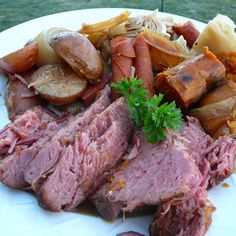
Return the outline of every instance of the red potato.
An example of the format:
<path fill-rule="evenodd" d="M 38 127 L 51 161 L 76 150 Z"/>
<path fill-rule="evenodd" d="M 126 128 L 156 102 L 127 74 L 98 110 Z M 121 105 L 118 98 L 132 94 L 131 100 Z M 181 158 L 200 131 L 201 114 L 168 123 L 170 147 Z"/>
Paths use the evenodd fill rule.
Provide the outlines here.
<path fill-rule="evenodd" d="M 38 43 L 33 43 L 23 48 L 9 54 L 0 59 L 0 72 L 2 69 L 2 71 L 13 74 L 16 73 L 22 73 L 27 71 L 35 64 L 38 52 Z"/>
<path fill-rule="evenodd" d="M 15 120 L 17 116 L 22 114 L 27 110 L 35 106 L 42 104 L 43 102 L 40 96 L 35 94 L 33 89 L 29 89 L 28 86 L 31 80 L 31 76 L 34 71 L 33 70 L 26 73 L 22 74 L 22 78 L 18 75 L 14 75 L 10 77 L 8 82 L 6 94 L 6 104 L 8 111 L 9 118 L 12 122 L 13 121 Z"/>
<path fill-rule="evenodd" d="M 78 33 L 71 31 L 65 31 L 59 33 L 55 35 L 50 40 L 50 45 L 56 52 L 56 53 L 66 61 L 80 78 L 83 77 L 90 81 L 91 83 L 95 83 L 99 81 L 99 80 L 103 74 L 103 63 L 102 59 L 100 55 L 96 49 L 88 39 L 84 36 Z"/>
<path fill-rule="evenodd" d="M 173 26 L 173 30 L 179 35 L 182 35 L 187 42 L 187 45 L 191 48 L 199 36 L 200 34 L 200 33 L 195 26 L 191 21 L 188 21 L 182 24 Z"/>
<path fill-rule="evenodd" d="M 45 99 L 50 102 L 61 104 L 66 104 L 70 103 L 74 101 L 81 96 L 87 85 L 87 81 L 80 78 L 74 72 L 70 67 L 65 65 L 59 64 L 54 64 L 52 65 L 46 65 L 40 68 L 35 72 L 33 73 L 32 77 L 32 81 L 29 86 L 34 88 L 38 94 L 39 94 Z"/>
<path fill-rule="evenodd" d="M 134 63 L 135 71 L 137 77 L 143 80 L 144 86 L 148 93 L 148 96 L 151 97 L 155 94 L 154 89 L 154 84 L 152 66 L 150 52 L 148 44 L 147 44 L 142 35 L 139 35 L 136 39 L 134 45 L 135 52 L 136 56 Z"/>

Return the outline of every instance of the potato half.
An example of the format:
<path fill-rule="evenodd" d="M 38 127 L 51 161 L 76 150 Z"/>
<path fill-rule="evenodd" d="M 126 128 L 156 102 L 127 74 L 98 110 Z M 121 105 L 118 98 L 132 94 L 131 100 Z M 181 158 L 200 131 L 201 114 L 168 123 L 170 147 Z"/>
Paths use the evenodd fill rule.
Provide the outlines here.
<path fill-rule="evenodd" d="M 79 76 L 82 76 L 89 80 L 92 83 L 96 83 L 100 79 L 103 74 L 103 62 L 101 56 L 91 42 L 84 36 L 76 32 L 70 31 L 66 31 L 64 32 L 60 32 L 50 39 L 50 44 L 57 54 L 63 58 L 73 69 Z"/>
<path fill-rule="evenodd" d="M 39 94 L 48 101 L 55 103 L 62 104 L 66 104 L 70 103 L 74 101 L 79 97 L 80 97 L 87 85 L 87 81 L 82 79 L 75 74 L 73 70 L 69 67 L 65 65 L 59 64 L 55 64 L 51 65 L 47 65 L 43 66 L 36 71 L 32 76 L 32 81 L 29 87 L 34 87 L 37 93 Z"/>

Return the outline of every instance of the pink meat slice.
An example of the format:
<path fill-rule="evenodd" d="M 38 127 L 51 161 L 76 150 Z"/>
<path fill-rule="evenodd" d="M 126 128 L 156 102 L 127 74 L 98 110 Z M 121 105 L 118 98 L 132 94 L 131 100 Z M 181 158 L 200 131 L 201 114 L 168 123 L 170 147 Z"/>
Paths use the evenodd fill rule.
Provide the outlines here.
<path fill-rule="evenodd" d="M 55 119 L 38 107 L 36 107 L 27 111 L 21 116 L 12 123 L 4 127 L 0 132 L 0 155 L 3 159 L 7 155 L 13 153 L 16 147 L 20 145 L 30 145 L 39 139 L 47 128 L 48 123 L 52 122 Z"/>
<path fill-rule="evenodd" d="M 29 167 L 30 163 L 37 157 L 37 163 L 33 162 L 32 169 L 38 174 L 39 172 L 42 176 L 38 180 L 40 185 L 41 179 L 46 178 L 47 174 L 51 172 L 50 168 L 44 168 L 50 166 L 52 168 L 61 152 L 61 143 L 57 141 L 56 138 L 61 131 L 61 137 L 66 138 L 64 130 L 70 131 L 71 136 L 73 131 L 77 128 L 76 127 L 80 128 L 79 124 L 85 124 L 91 122 L 95 115 L 102 111 L 108 106 L 110 102 L 108 97 L 110 92 L 109 88 L 105 88 L 101 95 L 95 103 L 93 103 L 97 105 L 91 106 L 83 113 L 79 114 L 75 116 L 68 116 L 62 121 L 61 119 L 59 124 L 58 121 L 59 120 L 48 122 L 47 127 L 44 131 L 41 137 L 35 142 L 31 145 L 25 145 L 17 146 L 16 150 L 12 154 L 8 156 L 4 159 L 0 161 L 0 181 L 6 185 L 13 188 L 23 189 L 31 187 L 29 181 L 27 182 L 25 177 L 25 173 Z M 69 130 L 70 126 L 74 124 L 73 129 Z M 45 170 L 43 173 L 42 169 Z"/>
<path fill-rule="evenodd" d="M 208 199 L 207 191 L 203 188 L 200 188 L 188 198 L 184 200 L 171 205 L 168 211 L 164 210 L 162 205 L 159 206 L 153 221 L 150 226 L 149 230 L 151 236 L 179 236 L 177 235 L 186 236 L 204 236 L 209 228 L 212 220 L 211 216 L 215 208 Z"/>
<path fill-rule="evenodd" d="M 26 181 L 31 185 L 32 189 L 36 191 L 40 187 L 42 182 L 53 169 L 55 164 L 57 163 L 61 156 L 59 151 L 53 154 L 56 155 L 50 155 L 48 154 L 51 148 L 51 146 L 57 143 L 58 149 L 62 150 L 62 149 L 70 144 L 73 144 L 75 139 L 75 135 L 82 130 L 98 115 L 107 108 L 110 103 L 109 95 L 110 93 L 110 88 L 107 86 L 99 95 L 96 101 L 86 110 L 82 113 L 78 115 L 71 121 L 67 125 L 63 127 L 53 136 L 48 144 L 43 146 L 32 161 L 30 163 L 26 169 L 24 175 Z"/>
<path fill-rule="evenodd" d="M 127 149 L 129 140 L 131 136 L 133 125 L 129 117 L 129 114 L 127 106 L 123 98 L 119 98 L 98 116 L 82 131 L 77 134 L 74 145 L 69 148 L 69 151 L 63 153 L 54 171 L 46 180 L 41 187 L 38 193 L 40 205 L 53 211 L 59 211 L 63 208 L 67 210 L 73 209 L 87 197 L 95 192 L 104 181 L 107 176 L 108 171 L 116 166 Z M 68 186 L 65 192 L 63 189 Z"/>
<path fill-rule="evenodd" d="M 99 189 L 92 197 L 92 199 L 101 215 L 106 219 L 113 220 L 118 216 L 121 210 L 131 212 L 138 207 L 149 205 L 156 205 L 166 201 L 174 201 L 188 196 L 195 187 L 199 186 L 202 181 L 202 176 L 193 159 L 181 142 L 180 142 L 175 138 L 175 134 L 169 134 L 167 141 L 155 144 L 151 144 L 147 143 L 143 131 L 136 131 L 136 136 L 139 140 L 139 146 L 137 156 L 132 160 L 131 160 L 129 165 L 122 168 L 118 168 L 117 172 L 111 177 L 112 181 L 108 182 Z"/>
<path fill-rule="evenodd" d="M 211 187 L 223 180 L 233 173 L 233 168 L 236 151 L 236 141 L 228 137 L 223 137 L 215 140 L 205 133 L 197 119 L 189 117 L 182 129 L 177 133 L 169 132 L 167 140 L 161 143 L 153 145 L 146 143 L 143 134 L 137 133 L 139 146 L 135 148 L 127 158 L 130 160 L 130 164 L 120 172 L 120 168 L 107 180 L 113 179 L 102 186 L 91 198 L 98 210 L 105 219 L 112 220 L 116 219 L 120 211 L 132 211 L 137 208 L 144 205 L 155 205 L 170 201 L 173 202 L 181 196 L 184 200 L 188 195 L 192 193 L 192 188 L 201 186 L 204 189 Z M 188 165 L 193 168 L 184 168 Z M 193 181 L 194 177 L 199 181 Z"/>

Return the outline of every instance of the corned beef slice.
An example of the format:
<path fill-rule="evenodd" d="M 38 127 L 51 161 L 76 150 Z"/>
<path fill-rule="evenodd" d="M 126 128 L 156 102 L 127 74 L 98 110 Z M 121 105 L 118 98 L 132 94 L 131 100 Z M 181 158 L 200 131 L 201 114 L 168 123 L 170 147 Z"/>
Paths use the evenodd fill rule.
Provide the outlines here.
<path fill-rule="evenodd" d="M 121 210 L 126 211 L 131 211 L 137 207 L 144 205 L 156 205 L 170 200 L 174 201 L 180 197 L 188 197 L 194 187 L 202 186 L 204 189 L 216 183 L 232 174 L 233 170 L 233 161 L 236 150 L 236 141 L 227 137 L 223 137 L 215 141 L 205 133 L 197 119 L 193 118 L 188 118 L 188 120 L 179 133 L 169 133 L 168 140 L 158 144 L 153 145 L 146 143 L 143 134 L 139 132 L 138 135 L 140 141 L 140 145 L 136 153 L 136 157 L 131 162 L 127 168 L 118 171 L 111 177 L 112 181 L 107 183 L 98 190 L 92 198 L 98 210 L 105 219 L 114 220 L 118 215 Z"/>
<path fill-rule="evenodd" d="M 187 199 L 175 203 L 169 204 L 170 208 L 166 211 L 161 204 L 152 223 L 150 226 L 150 236 L 174 236 L 178 235 L 187 236 L 204 236 L 211 223 L 211 217 L 212 213 L 215 209 L 207 198 L 207 194 L 206 187 L 212 187 L 233 173 L 233 165 L 236 148 L 236 141 L 228 137 L 222 137 L 215 141 L 205 134 L 197 119 L 189 118 L 187 125 L 183 128 L 181 132 L 189 142 L 185 143 L 190 149 L 197 165 L 201 171 L 204 179 L 198 191 L 194 193 Z"/>
<path fill-rule="evenodd" d="M 41 184 L 41 183 L 50 171 L 51 172 L 54 166 L 57 162 L 59 160 L 61 151 L 64 147 L 74 143 L 76 133 L 80 132 L 83 129 L 98 115 L 107 108 L 110 103 L 109 94 L 110 96 L 110 89 L 108 86 L 103 90 L 102 90 L 97 99 L 86 111 L 76 116 L 75 119 L 61 129 L 59 131 L 51 140 L 51 142 L 40 150 L 37 155 L 32 161 L 29 165 L 25 172 L 25 180 L 32 185 L 32 189 L 37 190 Z M 58 145 L 58 152 L 52 152 L 50 151 L 54 145 Z"/>
<path fill-rule="evenodd" d="M 55 119 L 46 113 L 38 107 L 32 109 L 25 112 L 22 116 L 17 119 L 12 123 L 4 127 L 0 132 L 0 157 L 4 157 L 9 154 L 13 153 L 16 147 L 21 145 L 25 145 L 29 146 L 41 137 L 44 132 L 47 128 L 48 123 L 49 123 Z"/>
<path fill-rule="evenodd" d="M 26 182 L 24 177 L 24 173 L 27 167 L 37 154 L 39 152 L 40 148 L 44 146 L 51 141 L 51 139 L 60 128 L 65 125 L 66 121 L 62 123 L 57 124 L 56 122 L 52 121 L 47 126 L 47 130 L 43 133 L 45 134 L 30 146 L 29 147 L 25 146 L 18 146 L 13 154 L 12 154 L 8 156 L 4 159 L 0 161 L 0 180 L 6 185 L 13 188 L 28 188 L 30 187 L 29 183 Z M 55 145 L 51 148 L 52 150 L 48 153 L 51 155 L 55 149 Z"/>
<path fill-rule="evenodd" d="M 169 135 L 168 140 L 163 142 L 152 145 L 146 142 L 143 132 L 137 130 L 136 135 L 140 139 L 140 144 L 136 158 L 124 169 L 118 170 L 114 175 L 111 182 L 104 185 L 92 198 L 98 210 L 105 219 L 114 220 L 118 215 L 123 207 L 123 211 L 132 211 L 137 207 L 145 205 L 156 205 L 166 201 L 173 201 L 188 196 L 192 190 L 202 182 L 202 176 L 189 153 L 188 153 L 183 144 L 174 138 L 175 135 Z"/>
<path fill-rule="evenodd" d="M 127 149 L 129 140 L 131 136 L 133 125 L 129 117 L 129 113 L 126 103 L 123 98 L 119 98 L 91 122 L 92 123 L 82 131 L 77 134 L 74 145 L 69 146 L 62 154 L 58 163 L 55 167 L 55 171 L 48 177 L 39 190 L 39 201 L 42 206 L 53 211 L 60 211 L 63 207 L 67 210 L 73 209 L 87 197 L 95 192 L 103 182 L 107 176 L 107 173 L 110 169 L 115 167 L 120 160 L 122 156 Z"/>
<path fill-rule="evenodd" d="M 180 132 L 179 138 L 188 149 L 196 163 L 203 176 L 203 181 L 201 185 L 207 188 L 213 187 L 221 181 L 230 176 L 233 172 L 234 160 L 236 152 L 236 141 L 228 136 L 221 137 L 216 140 L 207 135 L 201 126 L 199 120 L 192 117 L 188 117 L 188 121 L 185 125 Z"/>
<path fill-rule="evenodd" d="M 69 117 L 65 120 L 59 124 L 54 121 L 49 122 L 46 127 L 43 134 L 32 146 L 22 146 L 22 148 L 17 147 L 14 153 L 9 156 L 7 156 L 4 160 L 0 161 L 0 180 L 5 184 L 13 188 L 29 188 L 30 184 L 26 182 L 24 177 L 24 173 L 32 160 L 40 154 L 44 158 L 40 159 L 36 159 L 40 161 L 38 161 L 37 165 L 33 165 L 37 173 L 42 170 L 46 166 L 53 165 L 55 158 L 53 157 L 58 157 L 61 150 L 60 142 L 52 141 L 54 137 L 58 137 L 57 130 L 62 131 L 73 124 L 80 123 L 82 119 L 85 123 L 89 122 L 93 119 L 95 115 L 99 113 L 107 107 L 109 103 L 109 99 L 108 96 L 110 92 L 109 88 L 106 88 L 94 105 L 87 109 L 85 112 L 74 117 Z M 77 127 L 73 126 L 73 130 L 75 133 L 74 129 Z M 73 131 L 69 130 L 72 136 L 72 132 Z M 46 169 L 48 171 L 50 170 Z"/>
<path fill-rule="evenodd" d="M 207 198 L 208 195 L 206 189 L 201 188 L 191 196 L 185 200 L 176 203 L 171 205 L 169 210 L 165 211 L 161 205 L 159 206 L 153 221 L 149 228 L 151 236 L 175 236 L 179 235 L 184 236 L 204 236 L 209 227 L 211 223 L 211 217 L 212 213 L 215 209 Z"/>
<path fill-rule="evenodd" d="M 50 134 L 55 133 L 61 124 L 57 124 L 49 115 L 38 108 L 34 108 L 34 111 L 37 110 L 38 120 L 42 125 L 38 125 L 39 129 L 33 129 L 34 133 L 25 129 L 25 132 L 29 135 L 26 140 L 30 140 L 30 132 L 36 138 L 31 138 L 35 141 L 26 143 L 24 139 L 20 142 L 19 142 L 13 153 L 7 156 L 2 160 L 0 160 L 0 181 L 10 187 L 15 188 L 28 188 L 30 185 L 25 182 L 23 174 L 25 168 L 36 154 L 37 153 L 39 144 L 42 144 L 49 140 Z M 31 110 L 25 113 L 22 117 L 25 119 L 29 113 L 32 114 Z M 17 120 L 15 121 L 20 121 L 20 118 Z M 32 127 L 28 127 L 29 130 Z M 36 112 L 33 116 L 35 117 Z"/>

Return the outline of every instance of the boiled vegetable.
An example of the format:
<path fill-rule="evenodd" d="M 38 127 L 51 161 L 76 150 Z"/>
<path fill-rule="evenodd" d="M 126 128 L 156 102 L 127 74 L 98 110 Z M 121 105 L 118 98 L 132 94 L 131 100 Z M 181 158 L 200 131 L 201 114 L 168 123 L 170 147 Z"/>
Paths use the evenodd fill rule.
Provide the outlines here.
<path fill-rule="evenodd" d="M 146 42 L 143 36 L 144 35 L 139 35 L 136 39 L 134 45 L 136 56 L 135 61 L 134 59 L 135 75 L 139 78 L 143 80 L 143 82 L 144 86 L 148 93 L 148 96 L 151 98 L 154 94 L 154 84 L 152 66 L 150 53 L 149 46 Z"/>
<path fill-rule="evenodd" d="M 200 106 L 204 106 L 210 104 L 216 103 L 217 102 L 222 101 L 230 97 L 235 96 L 236 96 L 236 83 L 233 83 L 235 82 L 229 80 L 225 80 L 222 85 L 216 88 L 216 89 L 209 93 L 201 100 L 200 105 Z"/>
<path fill-rule="evenodd" d="M 164 94 L 167 100 L 176 100 L 177 105 L 181 107 L 184 112 L 190 107 L 200 100 L 201 98 L 208 90 L 217 85 L 221 79 L 225 74 L 225 68 L 223 65 L 213 54 L 206 50 L 205 53 L 198 56 L 185 61 L 177 66 L 169 69 L 157 75 L 155 79 L 155 86 L 156 92 Z"/>
<path fill-rule="evenodd" d="M 82 28 L 79 31 L 79 33 L 87 35 L 88 39 L 98 48 L 102 45 L 103 42 L 109 35 L 117 33 L 120 34 L 120 31 L 124 32 L 124 25 L 120 27 L 119 25 L 125 22 L 129 22 L 129 18 L 130 12 L 126 11 L 117 16 L 108 20 L 100 22 L 93 24 L 84 24 Z M 118 26 L 121 28 L 117 29 L 119 28 L 114 28 Z"/>
<path fill-rule="evenodd" d="M 50 39 L 50 44 L 57 54 L 61 57 L 72 67 L 75 72 L 79 77 L 83 77 L 87 79 L 92 83 L 97 83 L 103 74 L 103 62 L 101 56 L 95 48 L 87 38 L 80 34 L 72 31 L 66 31 L 57 34 Z"/>
<path fill-rule="evenodd" d="M 23 48 L 9 54 L 0 59 L 0 69 L 3 71 L 1 72 L 14 73 L 20 73 L 28 71 L 31 67 L 35 64 L 38 52 L 38 43 L 33 43 Z"/>
<path fill-rule="evenodd" d="M 187 22 L 178 25 L 174 25 L 173 28 L 177 35 L 182 35 L 187 42 L 188 46 L 191 47 L 192 47 L 194 43 L 197 39 L 199 37 L 200 33 L 195 26 L 191 21 L 187 21 Z"/>
<path fill-rule="evenodd" d="M 211 50 L 214 54 L 218 54 L 224 52 L 231 52 L 236 51 L 236 35 L 234 31 L 235 27 L 235 24 L 228 16 L 218 14 L 213 20 L 209 21 L 208 25 L 205 28 L 201 33 L 200 35 L 193 46 L 193 52 L 197 53 L 198 54 L 202 53 L 204 49 L 204 46 L 208 46 L 209 50 Z"/>
<path fill-rule="evenodd" d="M 32 77 L 32 81 L 29 87 L 33 87 L 36 91 L 39 94 L 48 101 L 55 103 L 63 104 L 67 104 L 72 102 L 79 98 L 86 87 L 87 81 L 82 79 L 75 74 L 73 70 L 69 67 L 65 65 L 59 64 L 55 64 L 53 65 L 46 65 L 40 68 L 35 72 L 33 73 Z"/>
<path fill-rule="evenodd" d="M 173 67 L 177 65 L 187 58 L 189 56 L 188 54 L 188 50 L 183 47 L 176 41 L 171 41 L 167 38 L 163 36 L 157 34 L 151 31 L 146 29 L 142 34 L 145 40 L 150 47 L 150 51 L 152 64 L 154 70 L 158 72 L 160 72 L 164 70 L 165 69 Z"/>
<path fill-rule="evenodd" d="M 133 59 L 135 57 L 135 53 L 132 40 L 130 38 L 124 37 L 118 37 L 114 39 L 113 38 L 110 42 L 111 52 L 111 56 L 112 62 L 111 60 L 112 68 L 112 81 L 116 83 L 120 81 L 123 77 L 130 77 L 132 73 L 132 69 Z M 115 99 L 118 95 L 117 93 L 113 91 L 113 96 Z"/>

